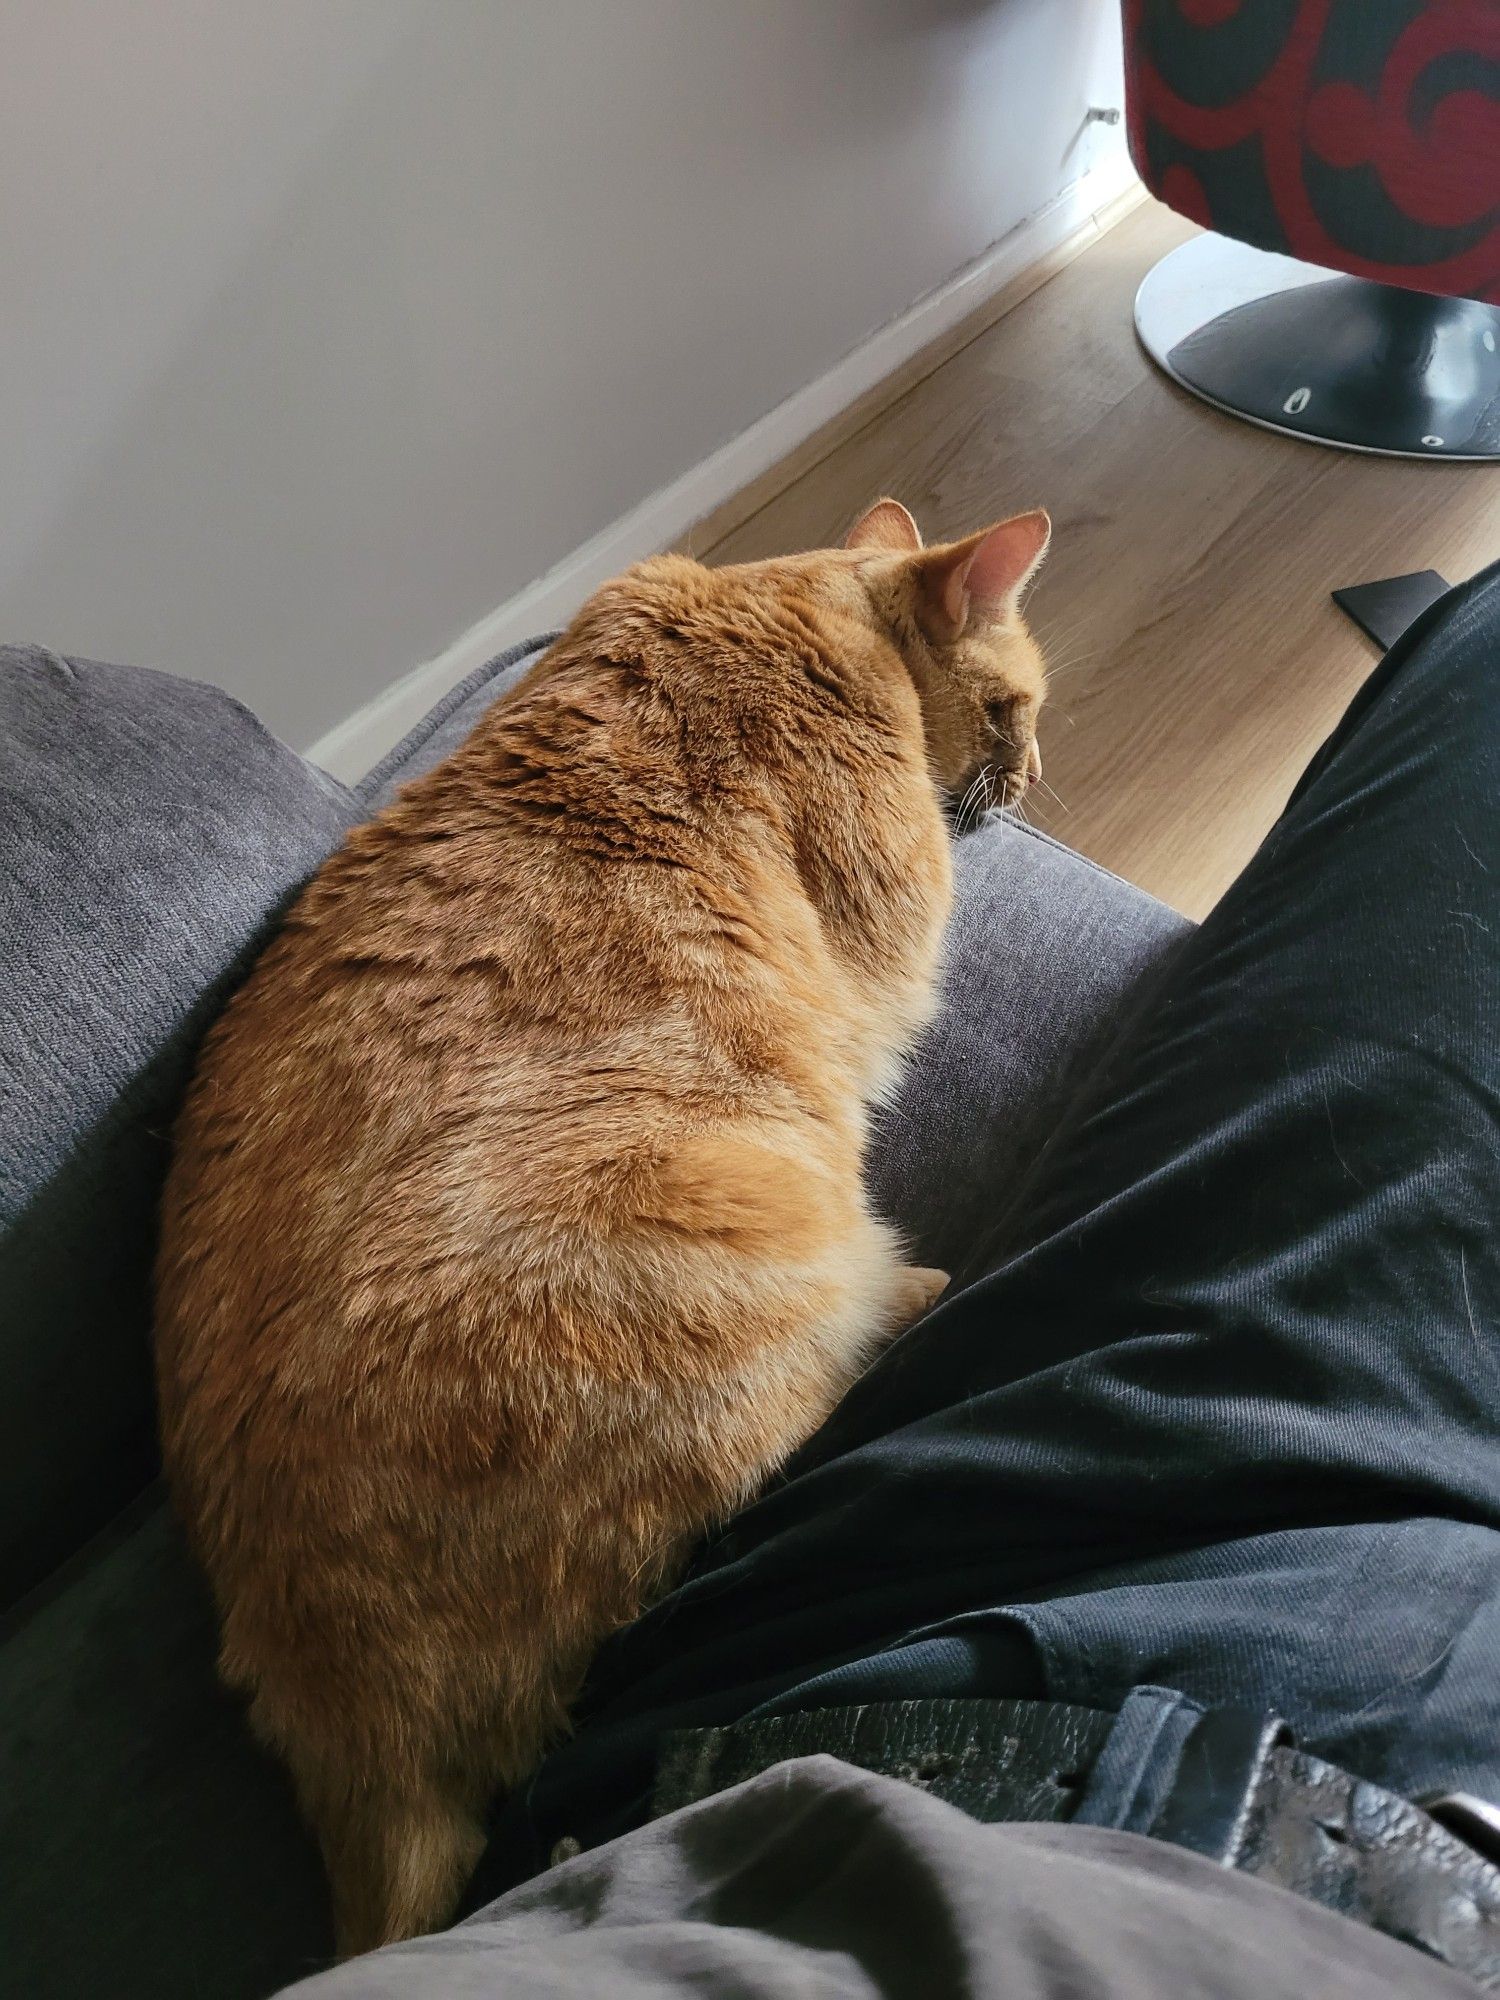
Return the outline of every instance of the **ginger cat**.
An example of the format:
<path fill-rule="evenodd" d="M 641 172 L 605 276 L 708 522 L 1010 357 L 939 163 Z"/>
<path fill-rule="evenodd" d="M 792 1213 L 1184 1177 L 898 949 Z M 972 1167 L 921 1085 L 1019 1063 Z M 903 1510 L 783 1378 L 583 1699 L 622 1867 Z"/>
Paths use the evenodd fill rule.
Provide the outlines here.
<path fill-rule="evenodd" d="M 944 797 L 1015 798 L 1034 772 L 1044 667 L 1016 606 L 1051 532 L 1041 511 L 927 551 L 904 507 L 881 500 L 836 550 L 717 570 L 664 556 L 607 585 L 466 743 L 330 857 L 207 1039 L 177 1133 L 157 1273 L 157 1363 L 166 1466 L 222 1618 L 221 1670 L 289 1769 L 326 1861 L 343 1955 L 433 1928 L 450 1915 L 477 1858 L 488 1797 L 523 1778 L 557 1737 L 597 1643 L 644 1607 L 706 1526 L 736 1510 L 821 1423 L 880 1345 L 931 1307 L 946 1275 L 909 1266 L 861 1186 L 868 1114 L 934 1006 L 936 965 L 952 888 Z"/>

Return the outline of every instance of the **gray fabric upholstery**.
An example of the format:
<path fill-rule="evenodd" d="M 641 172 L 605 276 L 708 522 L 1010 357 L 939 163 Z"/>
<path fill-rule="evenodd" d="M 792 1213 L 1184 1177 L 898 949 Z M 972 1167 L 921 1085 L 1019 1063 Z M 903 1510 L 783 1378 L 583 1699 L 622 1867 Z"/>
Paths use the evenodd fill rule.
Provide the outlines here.
<path fill-rule="evenodd" d="M 996 816 L 957 843 L 955 908 L 947 942 L 942 1011 L 912 1058 L 898 1098 L 878 1116 L 871 1167 L 877 1206 L 903 1226 L 920 1261 L 950 1271 L 956 1282 L 977 1276 L 998 1258 L 1010 1200 L 1054 1128 L 1063 1101 L 1088 1070 L 1172 943 L 1193 927 L 1167 907 L 1014 818 Z"/>
<path fill-rule="evenodd" d="M 406 736 L 356 787 L 356 794 L 367 813 L 373 814 L 391 800 L 404 784 L 439 763 L 465 739 L 482 713 L 518 682 L 528 668 L 559 635 L 554 631 L 523 641 L 488 661 L 451 689 Z"/>
<path fill-rule="evenodd" d="M 154 1464 L 148 1322 L 153 1219 L 172 1117 L 196 1039 L 278 908 L 358 814 L 350 794 L 271 737 L 246 709 L 218 690 L 159 673 L 73 662 L 37 647 L 0 649 L 0 1121 L 0 1606 L 47 1573 L 141 1489 Z"/>
<path fill-rule="evenodd" d="M 0 1992 L 17 2000 L 251 2000 L 327 1959 L 332 1944 L 327 1898 L 315 1845 L 301 1824 L 285 1774 L 251 1739 L 241 1705 L 217 1681 L 215 1620 L 206 1585 L 191 1561 L 160 1488 L 156 1486 L 0 1628 Z"/>

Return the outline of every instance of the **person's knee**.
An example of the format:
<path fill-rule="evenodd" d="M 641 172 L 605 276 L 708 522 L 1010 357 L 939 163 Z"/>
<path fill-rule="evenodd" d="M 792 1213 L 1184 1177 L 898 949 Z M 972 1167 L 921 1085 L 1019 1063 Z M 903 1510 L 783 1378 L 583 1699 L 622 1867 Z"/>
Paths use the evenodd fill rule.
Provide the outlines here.
<path fill-rule="evenodd" d="M 1500 690 L 1500 565 L 1497 561 L 1438 600 L 1392 647 L 1377 674 L 1405 684 L 1415 681 L 1432 687 L 1449 686 L 1474 699 L 1484 694 L 1482 705 L 1488 717 L 1497 717 L 1497 704 L 1488 698 Z"/>

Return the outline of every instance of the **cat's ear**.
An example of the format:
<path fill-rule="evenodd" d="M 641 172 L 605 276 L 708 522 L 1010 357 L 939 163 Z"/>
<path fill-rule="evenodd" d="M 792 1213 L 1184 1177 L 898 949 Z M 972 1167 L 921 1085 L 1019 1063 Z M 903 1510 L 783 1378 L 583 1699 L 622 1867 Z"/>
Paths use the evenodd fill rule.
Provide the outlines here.
<path fill-rule="evenodd" d="M 972 611 L 996 620 L 1009 616 L 1046 553 L 1051 537 L 1051 521 L 1045 510 L 1037 509 L 1008 519 L 964 540 L 930 552 L 918 566 L 922 624 L 939 643 L 951 643 L 964 631 Z"/>
<path fill-rule="evenodd" d="M 903 554 L 919 552 L 923 546 L 920 533 L 912 516 L 900 502 L 892 498 L 883 498 L 873 505 L 848 532 L 844 546 L 849 549 L 869 549 Z"/>

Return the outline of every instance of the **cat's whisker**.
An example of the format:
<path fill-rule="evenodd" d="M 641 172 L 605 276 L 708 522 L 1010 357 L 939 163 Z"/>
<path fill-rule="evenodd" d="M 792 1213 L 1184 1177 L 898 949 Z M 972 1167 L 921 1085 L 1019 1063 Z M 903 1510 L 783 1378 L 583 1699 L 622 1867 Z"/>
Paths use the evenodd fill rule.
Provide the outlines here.
<path fill-rule="evenodd" d="M 1081 626 L 1049 637 L 1044 642 L 1047 652 L 1062 655 L 1072 654 L 1082 650 L 1098 651 L 1098 634 L 1088 626 Z"/>
<path fill-rule="evenodd" d="M 954 814 L 955 831 L 961 834 L 969 829 L 969 811 L 979 792 L 983 775 L 981 770 L 971 782 L 960 799 Z"/>
<path fill-rule="evenodd" d="M 1071 617 L 1055 628 L 1038 631 L 1038 638 L 1045 647 L 1055 645 L 1065 648 L 1096 629 L 1091 615 Z"/>
<path fill-rule="evenodd" d="M 1070 680 L 1090 667 L 1094 663 L 1089 659 L 1083 658 L 1079 660 L 1064 663 L 1059 666 L 1049 666 L 1047 673 L 1047 680 L 1049 689 L 1060 682 Z"/>
<path fill-rule="evenodd" d="M 1049 649 L 1043 653 L 1044 667 L 1049 680 L 1054 677 L 1064 677 L 1075 672 L 1081 666 L 1091 664 L 1102 656 L 1098 648 L 1082 647 L 1063 649 Z"/>

